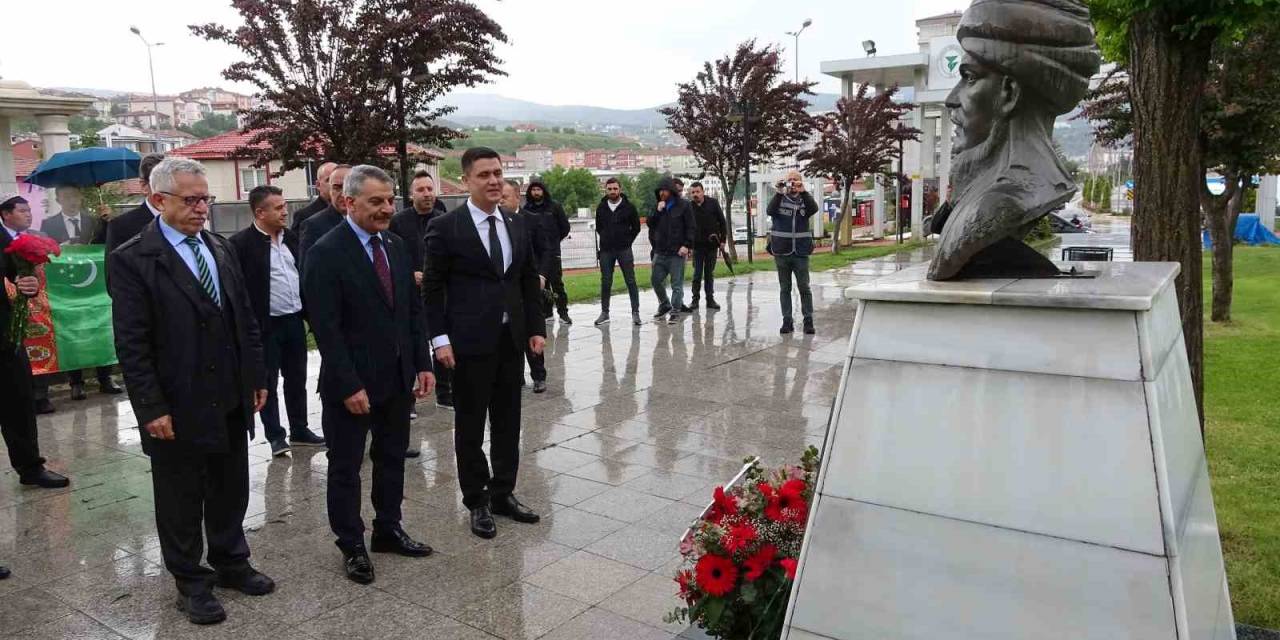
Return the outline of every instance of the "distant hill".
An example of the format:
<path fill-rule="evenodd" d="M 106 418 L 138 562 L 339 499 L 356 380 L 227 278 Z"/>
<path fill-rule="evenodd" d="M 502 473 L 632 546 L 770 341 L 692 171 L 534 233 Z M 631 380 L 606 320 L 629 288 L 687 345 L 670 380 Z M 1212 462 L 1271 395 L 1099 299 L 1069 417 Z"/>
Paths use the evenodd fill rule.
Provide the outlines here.
<path fill-rule="evenodd" d="M 454 142 L 455 149 L 467 146 L 487 146 L 503 154 L 514 155 L 518 148 L 527 144 L 542 144 L 554 149 L 565 147 L 577 148 L 584 151 L 599 148 L 609 150 L 640 146 L 622 138 L 592 134 L 576 133 L 572 134 L 545 132 L 523 133 L 499 131 L 463 131 L 469 137 Z"/>
<path fill-rule="evenodd" d="M 664 128 L 666 124 L 665 118 L 657 111 L 667 104 L 644 109 L 628 110 L 576 105 L 556 106 L 509 98 L 497 95 L 478 93 L 455 93 L 442 102 L 458 107 L 457 111 L 449 115 L 450 120 L 474 126 L 504 126 L 518 122 L 559 125 L 613 125 L 625 127 L 647 127 Z M 812 98 L 811 111 L 831 110 L 839 96 L 835 94 L 818 94 Z"/>

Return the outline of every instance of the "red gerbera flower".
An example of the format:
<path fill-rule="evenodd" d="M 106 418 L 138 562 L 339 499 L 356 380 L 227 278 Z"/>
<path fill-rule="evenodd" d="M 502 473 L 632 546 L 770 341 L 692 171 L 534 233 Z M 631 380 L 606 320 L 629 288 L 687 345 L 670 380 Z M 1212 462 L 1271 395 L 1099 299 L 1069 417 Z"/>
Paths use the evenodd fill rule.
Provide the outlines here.
<path fill-rule="evenodd" d="M 683 570 L 677 573 L 675 580 L 679 586 L 680 590 L 679 596 L 687 599 L 692 596 L 693 576 L 691 571 Z"/>
<path fill-rule="evenodd" d="M 780 565 L 784 568 L 787 578 L 791 580 L 795 579 L 798 562 L 795 558 L 785 558 L 780 561 Z"/>
<path fill-rule="evenodd" d="M 731 554 L 739 550 L 745 549 L 749 544 L 757 539 L 757 530 L 749 523 L 743 523 L 731 526 L 727 533 L 721 540 L 721 545 L 727 553 Z"/>
<path fill-rule="evenodd" d="M 725 492 L 724 488 L 721 486 L 715 489 L 712 507 L 706 519 L 713 523 L 718 524 L 726 517 L 738 514 L 737 502 L 735 497 Z"/>
<path fill-rule="evenodd" d="M 780 489 L 775 490 L 769 485 L 762 483 L 759 488 L 767 500 L 764 512 L 769 519 L 779 522 L 791 522 L 802 524 L 807 520 L 807 505 L 804 500 L 803 495 L 805 484 L 802 480 L 787 480 Z"/>
<path fill-rule="evenodd" d="M 729 558 L 713 554 L 707 554 L 700 559 L 695 567 L 697 585 L 703 591 L 712 596 L 723 596 L 732 590 L 736 582 L 738 570 L 734 563 Z"/>
<path fill-rule="evenodd" d="M 777 550 L 775 546 L 771 544 L 764 544 L 757 552 L 746 559 L 743 563 L 747 570 L 745 574 L 746 581 L 754 581 L 761 577 L 773 562 L 775 558 Z"/>

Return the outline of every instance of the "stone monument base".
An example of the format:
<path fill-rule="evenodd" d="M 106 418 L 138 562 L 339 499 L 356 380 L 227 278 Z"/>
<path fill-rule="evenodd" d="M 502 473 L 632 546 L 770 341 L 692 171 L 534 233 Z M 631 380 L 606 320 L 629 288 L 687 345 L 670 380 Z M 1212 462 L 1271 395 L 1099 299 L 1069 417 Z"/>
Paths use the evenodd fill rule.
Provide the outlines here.
<path fill-rule="evenodd" d="M 939 283 L 926 280 L 922 266 L 847 291 L 859 301 L 848 361 L 825 444 L 824 457 L 784 636 L 796 640 L 987 639 L 1223 640 L 1235 637 L 1212 496 L 1173 285 L 1176 263 L 1077 263 L 1076 268 L 1096 272 L 1090 279 L 994 279 Z"/>

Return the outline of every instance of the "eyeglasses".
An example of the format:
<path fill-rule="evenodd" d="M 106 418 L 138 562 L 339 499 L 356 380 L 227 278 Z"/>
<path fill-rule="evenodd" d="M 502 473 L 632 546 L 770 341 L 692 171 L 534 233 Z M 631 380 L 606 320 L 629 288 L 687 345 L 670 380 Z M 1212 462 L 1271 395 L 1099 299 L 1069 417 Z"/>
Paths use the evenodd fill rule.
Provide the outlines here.
<path fill-rule="evenodd" d="M 179 198 L 187 207 L 194 207 L 201 203 L 211 205 L 215 203 L 216 197 L 212 195 L 180 196 L 170 192 L 160 191 L 159 193 Z"/>

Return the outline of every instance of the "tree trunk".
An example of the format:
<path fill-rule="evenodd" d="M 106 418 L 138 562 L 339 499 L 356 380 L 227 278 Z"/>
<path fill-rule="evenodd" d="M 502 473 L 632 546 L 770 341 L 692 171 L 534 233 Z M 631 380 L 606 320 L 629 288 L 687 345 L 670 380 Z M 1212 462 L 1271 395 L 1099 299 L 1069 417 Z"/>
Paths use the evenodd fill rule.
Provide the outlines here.
<path fill-rule="evenodd" d="M 734 227 L 732 215 L 732 208 L 733 196 L 736 190 L 736 176 L 731 183 L 722 175 L 716 175 L 726 190 L 726 196 L 723 208 L 726 220 L 726 224 L 729 236 L 728 243 L 728 251 L 732 262 L 736 264 L 739 261 L 736 246 L 736 240 L 734 237 Z"/>
<path fill-rule="evenodd" d="M 1182 266 L 1176 285 L 1194 393 L 1203 426 L 1203 309 L 1199 195 L 1204 180 L 1199 149 L 1201 98 L 1211 47 L 1218 31 L 1203 27 L 1191 39 L 1175 33 L 1171 18 L 1160 8 L 1137 13 L 1130 21 L 1130 95 L 1134 119 L 1134 208 L 1132 220 L 1132 243 L 1135 261 L 1176 261 Z"/>
<path fill-rule="evenodd" d="M 852 198 L 852 181 L 846 181 L 843 186 L 842 200 L 839 214 L 837 218 L 837 222 L 832 236 L 833 240 L 833 253 L 839 253 L 840 247 L 845 244 L 852 224 L 850 212 L 850 205 Z"/>
<path fill-rule="evenodd" d="M 1232 171 L 1224 171 L 1225 192 L 1215 197 L 1205 191 L 1204 207 L 1206 220 L 1212 245 L 1212 287 L 1211 320 L 1215 322 L 1229 322 L 1233 291 L 1233 260 L 1235 223 L 1241 204 L 1243 191 L 1239 186 L 1241 177 Z"/>

